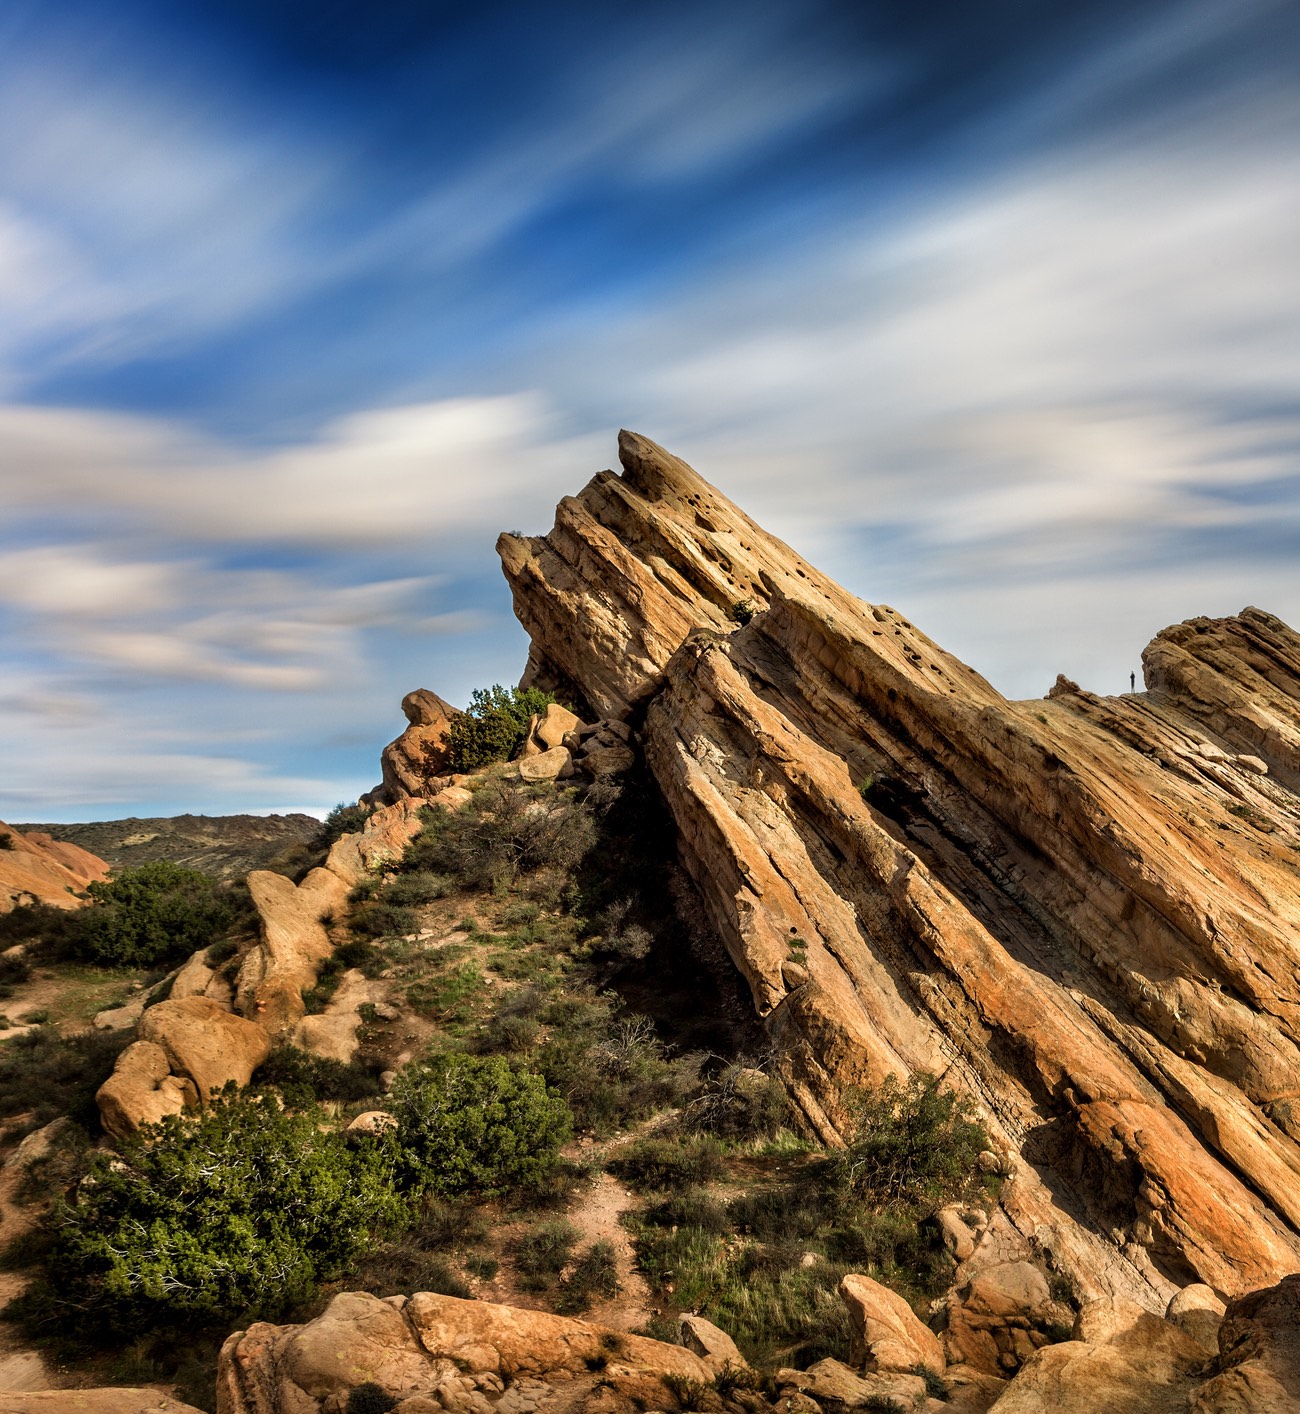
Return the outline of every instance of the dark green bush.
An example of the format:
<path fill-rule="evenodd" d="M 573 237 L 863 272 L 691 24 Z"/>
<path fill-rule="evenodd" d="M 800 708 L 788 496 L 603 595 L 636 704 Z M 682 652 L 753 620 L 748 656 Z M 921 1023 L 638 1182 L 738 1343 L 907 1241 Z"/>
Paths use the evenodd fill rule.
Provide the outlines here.
<path fill-rule="evenodd" d="M 546 1280 L 556 1278 L 568 1263 L 579 1237 L 578 1229 L 565 1219 L 557 1219 L 541 1223 L 523 1234 L 516 1243 L 515 1256 L 517 1269 L 525 1277 L 544 1284 Z"/>
<path fill-rule="evenodd" d="M 13 995 L 15 987 L 29 980 L 31 975 L 31 965 L 23 955 L 0 955 L 0 998 L 6 998 Z"/>
<path fill-rule="evenodd" d="M 363 1290 L 378 1296 L 409 1295 L 422 1291 L 468 1299 L 473 1296 L 470 1288 L 444 1257 L 422 1248 L 415 1240 L 400 1240 L 380 1244 L 368 1250 L 347 1269 L 344 1278 L 348 1289 Z"/>
<path fill-rule="evenodd" d="M 718 1142 L 707 1135 L 685 1139 L 647 1136 L 622 1149 L 608 1165 L 609 1169 L 634 1188 L 643 1191 L 682 1189 L 716 1180 L 722 1172 L 722 1151 Z"/>
<path fill-rule="evenodd" d="M 389 936 L 404 936 L 415 932 L 419 926 L 418 917 L 410 907 L 392 905 L 384 899 L 361 902 L 353 911 L 349 920 L 349 925 L 353 931 L 375 938 Z"/>
<path fill-rule="evenodd" d="M 381 1088 L 376 1067 L 357 1060 L 345 1063 L 285 1044 L 275 1048 L 255 1073 L 255 1082 L 257 1089 L 274 1088 L 291 1108 L 301 1108 L 319 1101 L 355 1102 L 378 1094 Z"/>
<path fill-rule="evenodd" d="M 426 904 L 445 897 L 455 889 L 454 881 L 446 875 L 423 870 L 400 873 L 382 888 L 382 901 L 389 906 L 404 908 Z"/>
<path fill-rule="evenodd" d="M 576 867 L 596 839 L 595 818 L 582 795 L 576 789 L 532 788 L 521 782 L 495 779 L 482 786 L 464 808 L 453 814 L 437 811 L 423 811 L 424 826 L 403 858 L 403 871 L 449 874 L 465 889 L 486 890 L 513 886 L 521 877 L 544 869 L 565 875 Z"/>
<path fill-rule="evenodd" d="M 163 859 L 114 873 L 110 879 L 87 887 L 93 906 L 76 912 L 70 947 L 75 956 L 110 967 L 146 968 L 175 962 L 215 942 L 235 923 L 238 914 L 229 896 L 208 876 Z"/>
<path fill-rule="evenodd" d="M 360 833 L 374 809 L 357 803 L 339 802 L 328 814 L 314 842 L 317 851 L 327 850 L 343 833 Z"/>
<path fill-rule="evenodd" d="M 422 1065 L 407 1066 L 399 1074 L 392 1093 L 392 1108 L 399 1121 L 398 1142 L 405 1184 L 414 1189 L 449 1195 L 470 1192 L 486 1197 L 542 1178 L 553 1163 L 559 1147 L 571 1134 L 571 1117 L 562 1099 L 548 1088 L 543 1078 L 500 1057 L 446 1053 Z"/>
<path fill-rule="evenodd" d="M 98 1154 L 71 1200 L 54 1205 L 48 1220 L 54 1235 L 48 1280 L 35 1286 L 10 1309 L 38 1329 L 47 1322 L 112 1333 L 281 1314 L 313 1294 L 319 1281 L 336 1273 L 376 1230 L 401 1223 L 405 1210 L 391 1185 L 390 1163 L 383 1146 L 366 1141 L 351 1146 L 341 1133 L 322 1128 L 318 1113 L 290 1111 L 233 1088 L 199 1115 L 171 1116 L 120 1143 L 118 1155 Z"/>
<path fill-rule="evenodd" d="M 453 719 L 449 727 L 446 748 L 446 767 L 454 772 L 468 772 L 492 762 L 510 759 L 523 743 L 530 717 L 556 700 L 554 696 L 535 689 L 504 688 L 498 683 L 489 688 L 473 690 L 469 709 Z"/>
<path fill-rule="evenodd" d="M 63 1036 L 54 1026 L 44 1026 L 6 1041 L 0 1049 L 0 1119 L 27 1112 L 29 1128 L 36 1129 L 63 1113 L 92 1133 L 99 1133 L 99 1119 L 94 1094 L 111 1072 L 118 1055 L 131 1040 L 130 1033 L 94 1030 Z"/>
<path fill-rule="evenodd" d="M 902 1085 L 891 1075 L 877 1090 L 860 1094 L 854 1102 L 851 1138 L 834 1166 L 837 1178 L 855 1197 L 875 1207 L 904 1204 L 929 1207 L 960 1193 L 976 1175 L 978 1153 L 989 1144 L 983 1127 L 974 1120 L 964 1099 L 951 1091 L 941 1090 L 937 1077 L 919 1072 Z"/>

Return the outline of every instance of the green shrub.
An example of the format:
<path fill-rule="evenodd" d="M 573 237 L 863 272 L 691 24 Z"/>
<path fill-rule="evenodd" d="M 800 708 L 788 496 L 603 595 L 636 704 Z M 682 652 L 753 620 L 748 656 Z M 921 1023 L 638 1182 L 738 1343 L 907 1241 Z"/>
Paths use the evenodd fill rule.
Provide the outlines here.
<path fill-rule="evenodd" d="M 586 1311 L 595 1301 L 611 1299 L 620 1292 L 616 1252 L 608 1241 L 598 1241 L 590 1246 L 578 1259 L 569 1275 L 562 1281 L 557 1307 L 560 1314 L 573 1315 Z"/>
<path fill-rule="evenodd" d="M 530 787 L 521 782 L 495 779 L 482 786 L 464 808 L 453 814 L 427 810 L 421 813 L 424 825 L 403 857 L 403 872 L 428 872 L 449 875 L 463 888 L 480 891 L 511 887 L 522 877 L 544 869 L 565 874 L 574 869 L 596 841 L 595 817 L 581 794 L 572 788 Z"/>
<path fill-rule="evenodd" d="M 473 1297 L 469 1286 L 444 1257 L 425 1250 L 414 1240 L 400 1240 L 380 1244 L 368 1250 L 348 1268 L 344 1276 L 347 1288 L 366 1291 L 378 1296 L 411 1295 L 423 1291 L 466 1299 Z"/>
<path fill-rule="evenodd" d="M 94 1030 L 63 1036 L 54 1026 L 45 1026 L 5 1041 L 0 1049 L 0 1120 L 26 1112 L 28 1128 L 34 1129 L 65 1113 L 91 1133 L 99 1133 L 99 1118 L 94 1094 L 111 1073 L 118 1054 L 131 1042 L 130 1033 Z"/>
<path fill-rule="evenodd" d="M 409 907 L 390 904 L 386 898 L 361 902 L 353 911 L 349 919 L 349 925 L 353 931 L 372 937 L 405 936 L 415 932 L 419 926 L 418 915 Z"/>
<path fill-rule="evenodd" d="M 978 1153 L 988 1144 L 986 1133 L 971 1115 L 966 1100 L 950 1091 L 940 1090 L 938 1078 L 918 1072 L 903 1085 L 892 1075 L 875 1091 L 859 1094 L 853 1105 L 851 1138 L 835 1166 L 839 1181 L 857 1198 L 876 1207 L 903 1204 L 932 1206 L 963 1191 L 976 1173 Z"/>
<path fill-rule="evenodd" d="M 711 1181 L 719 1177 L 722 1171 L 722 1151 L 718 1142 L 707 1136 L 684 1139 L 648 1136 L 626 1147 L 607 1167 L 634 1188 L 642 1191 L 681 1189 Z"/>
<path fill-rule="evenodd" d="M 680 1120 L 681 1126 L 689 1131 L 713 1134 L 719 1138 L 743 1142 L 773 1139 L 791 1119 L 790 1103 L 784 1087 L 779 1080 L 750 1067 L 733 1063 L 710 1078 L 683 1111 Z"/>
<path fill-rule="evenodd" d="M 281 1315 L 314 1292 L 319 1281 L 336 1273 L 375 1230 L 401 1222 L 404 1210 L 391 1185 L 384 1147 L 365 1141 L 352 1146 L 337 1132 L 322 1128 L 318 1113 L 289 1111 L 233 1088 L 199 1115 L 170 1116 L 121 1142 L 118 1155 L 98 1154 L 71 1200 L 54 1205 L 48 1221 L 55 1235 L 47 1279 L 10 1307 L 31 1325 L 58 1324 L 115 1332 Z"/>
<path fill-rule="evenodd" d="M 255 1073 L 257 1089 L 274 1088 L 289 1106 L 299 1108 L 321 1101 L 354 1102 L 379 1094 L 380 1085 L 376 1068 L 357 1060 L 345 1063 L 332 1058 L 316 1055 L 288 1044 L 276 1047 Z"/>
<path fill-rule="evenodd" d="M 464 1265 L 470 1273 L 484 1280 L 493 1280 L 497 1275 L 501 1266 L 497 1259 L 477 1252 L 466 1257 Z"/>
<path fill-rule="evenodd" d="M 515 1249 L 516 1265 L 521 1275 L 532 1280 L 534 1286 L 543 1285 L 557 1277 L 568 1263 L 579 1236 L 578 1229 L 564 1218 L 542 1222 L 518 1238 Z"/>
<path fill-rule="evenodd" d="M 184 868 L 164 859 L 114 873 L 109 880 L 88 885 L 92 906 L 75 914 L 74 955 L 106 966 L 144 968 L 172 963 L 215 942 L 236 920 L 236 910 L 212 879 L 196 870 Z"/>
<path fill-rule="evenodd" d="M 393 1110 L 399 1121 L 398 1141 L 404 1180 L 410 1187 L 445 1194 L 470 1192 L 486 1197 L 540 1179 L 552 1165 L 559 1147 L 571 1134 L 571 1117 L 562 1099 L 551 1091 L 541 1077 L 500 1057 L 447 1053 L 400 1071 L 392 1092 Z"/>
<path fill-rule="evenodd" d="M 454 888 L 454 881 L 446 875 L 424 870 L 416 870 L 399 874 L 382 888 L 383 902 L 394 907 L 405 908 L 426 904 L 447 896 Z"/>
<path fill-rule="evenodd" d="M 373 808 L 356 803 L 340 802 L 328 814 L 314 842 L 316 851 L 325 851 L 343 834 L 360 832 L 373 812 Z"/>
<path fill-rule="evenodd" d="M 472 692 L 470 707 L 450 722 L 446 745 L 446 767 L 453 772 L 468 772 L 492 762 L 510 759 L 523 743 L 530 717 L 556 700 L 553 695 L 534 689 L 505 688 L 496 684 L 487 689 L 477 689 Z"/>
<path fill-rule="evenodd" d="M 9 851 L 16 849 L 14 838 L 11 832 L 5 831 L 0 834 L 0 850 Z"/>

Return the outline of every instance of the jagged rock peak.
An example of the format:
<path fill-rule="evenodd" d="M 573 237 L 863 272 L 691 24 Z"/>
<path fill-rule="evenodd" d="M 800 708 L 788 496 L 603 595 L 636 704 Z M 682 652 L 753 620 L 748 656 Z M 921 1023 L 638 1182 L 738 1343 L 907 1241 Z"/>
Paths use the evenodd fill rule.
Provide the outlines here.
<path fill-rule="evenodd" d="M 888 629 L 887 654 L 901 671 L 956 675 L 969 693 L 995 695 L 989 685 L 887 607 L 865 605 L 752 520 L 683 461 L 641 435 L 623 430 L 618 437 L 623 474 L 599 473 L 580 494 L 560 501 L 553 530 L 541 538 L 502 534 L 497 545 L 518 616 L 533 641 L 523 685 L 561 687 L 605 717 L 621 715 L 655 689 L 670 658 L 694 629 L 727 634 L 778 602 L 791 602 L 816 619 L 859 621 L 869 616 Z"/>
<path fill-rule="evenodd" d="M 1300 713 L 1300 635 L 1261 611 L 1167 628 L 1145 653 L 1148 692 L 1103 698 L 1062 679 L 1046 700 L 1012 703 L 891 609 L 861 603 L 766 532 L 682 462 L 641 437 L 621 437 L 622 477 L 606 471 L 561 505 L 546 537 L 503 537 L 499 546 L 518 614 L 532 640 L 527 680 L 561 684 L 609 717 L 642 708 L 641 743 L 676 825 L 680 856 L 783 1058 L 785 1079 L 811 1125 L 832 1140 L 843 1124 L 845 1089 L 893 1074 L 932 1070 L 973 1096 L 1012 1175 L 988 1233 L 1007 1260 L 1048 1256 L 1089 1294 L 1127 1296 L 1156 1313 L 1191 1279 L 1230 1297 L 1300 1268 L 1300 806 L 1296 793 Z"/>

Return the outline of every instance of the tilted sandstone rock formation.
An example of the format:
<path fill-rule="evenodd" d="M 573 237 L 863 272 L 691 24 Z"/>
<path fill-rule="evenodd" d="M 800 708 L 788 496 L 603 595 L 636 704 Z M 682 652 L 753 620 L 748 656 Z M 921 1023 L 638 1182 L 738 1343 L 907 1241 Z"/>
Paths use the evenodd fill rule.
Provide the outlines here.
<path fill-rule="evenodd" d="M 42 903 L 64 908 L 81 907 L 85 901 L 78 897 L 90 883 L 107 879 L 109 867 L 103 860 L 76 845 L 53 839 L 50 835 L 39 832 L 22 833 L 0 821 L 0 914 L 25 904 Z"/>
<path fill-rule="evenodd" d="M 564 688 L 574 702 L 638 724 L 646 758 L 676 821 L 681 857 L 784 1058 L 785 1075 L 811 1126 L 830 1139 L 844 1120 L 843 1092 L 894 1072 L 935 1071 L 973 1096 L 1014 1173 L 984 1242 L 1001 1243 L 1001 1261 L 1035 1255 L 1072 1273 L 1084 1294 L 1116 1292 L 1160 1313 L 1177 1287 L 1199 1280 L 1232 1297 L 1300 1267 L 1300 802 L 1295 794 L 1300 723 L 1300 636 L 1258 609 L 1225 621 L 1195 621 L 1163 631 L 1146 652 L 1147 692 L 1103 699 L 1060 679 L 1046 701 L 1010 702 L 894 610 L 859 602 L 750 520 L 686 465 L 643 438 L 622 433 L 622 476 L 606 471 L 561 505 L 547 537 L 502 536 L 497 547 L 532 647 L 525 682 Z"/>

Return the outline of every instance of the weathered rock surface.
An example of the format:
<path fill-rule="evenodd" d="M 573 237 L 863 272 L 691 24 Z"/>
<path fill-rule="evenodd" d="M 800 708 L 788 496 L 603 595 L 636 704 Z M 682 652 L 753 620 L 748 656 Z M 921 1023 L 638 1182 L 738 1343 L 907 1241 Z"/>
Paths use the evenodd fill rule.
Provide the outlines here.
<path fill-rule="evenodd" d="M 926 1366 L 939 1373 L 947 1362 L 939 1337 L 919 1320 L 903 1297 L 865 1275 L 849 1274 L 842 1279 L 839 1291 L 849 1313 L 852 1330 L 851 1359 L 869 1371 L 912 1372 L 918 1366 Z"/>
<path fill-rule="evenodd" d="M 90 883 L 104 880 L 108 875 L 108 866 L 103 860 L 74 844 L 58 840 L 43 832 L 22 832 L 0 821 L 0 914 L 23 904 L 42 903 L 62 908 L 78 908 L 85 902 L 78 896 Z"/>
<path fill-rule="evenodd" d="M 1300 1408 L 1300 1275 L 1292 1275 L 1270 1288 L 1245 1295 L 1229 1304 L 1218 1332 L 1219 1350 L 1216 1374 L 1196 1391 L 1187 1404 L 1191 1414 L 1256 1414 Z"/>
<path fill-rule="evenodd" d="M 572 702 L 609 718 L 644 712 L 645 756 L 676 821 L 681 857 L 783 1056 L 784 1076 L 811 1126 L 836 1137 L 844 1088 L 924 1068 L 972 1095 L 1013 1173 L 1000 1198 L 1009 1225 L 1087 1293 L 1122 1295 L 1161 1313 L 1177 1288 L 1198 1280 L 1231 1297 L 1300 1268 L 1300 892 L 1300 635 L 1262 611 L 1165 629 L 1144 655 L 1148 692 L 1102 699 L 1061 678 L 1046 701 L 1012 703 L 894 610 L 858 601 L 753 522 L 688 467 L 642 437 L 620 435 L 621 476 L 606 471 L 561 505 L 547 537 L 501 537 L 497 548 L 532 645 L 525 682 L 560 688 Z"/>
<path fill-rule="evenodd" d="M 446 765 L 446 750 L 449 727 L 460 711 L 427 689 L 418 689 L 406 695 L 401 705 L 409 724 L 399 737 L 385 747 L 381 755 L 382 784 L 368 797 L 381 803 L 394 804 L 404 796 L 419 797 L 424 795 L 427 781 L 442 772 Z"/>
<path fill-rule="evenodd" d="M 191 996 L 180 999 L 168 999 L 146 1010 L 140 1023 L 138 1044 L 154 1044 L 164 1052 L 170 1073 L 190 1081 L 199 1097 L 204 1100 L 230 1082 L 246 1087 L 254 1071 L 269 1055 L 270 1042 L 266 1031 L 256 1024 L 222 1008 L 218 1003 L 204 996 Z"/>
<path fill-rule="evenodd" d="M 428 1397 L 445 1408 L 490 1409 L 478 1389 L 493 1392 L 532 1380 L 561 1385 L 577 1400 L 566 1407 L 582 1408 L 581 1396 L 598 1382 L 613 1389 L 632 1391 L 663 1406 L 672 1400 L 659 1377 L 671 1374 L 708 1383 L 714 1372 L 702 1359 L 684 1348 L 547 1313 L 424 1293 L 382 1299 L 356 1292 L 338 1294 L 319 1318 L 301 1327 L 259 1324 L 229 1337 L 221 1352 L 217 1389 L 219 1414 L 339 1414 L 350 1389 L 370 1380 L 394 1398 Z"/>
<path fill-rule="evenodd" d="M 170 1114 L 179 1114 L 187 1107 L 197 1103 L 198 1095 L 192 1082 L 172 1074 L 166 1050 L 153 1042 L 136 1040 L 119 1055 L 113 1072 L 97 1091 L 96 1100 L 103 1126 L 111 1137 L 123 1139 L 144 1124 L 157 1122 Z"/>

